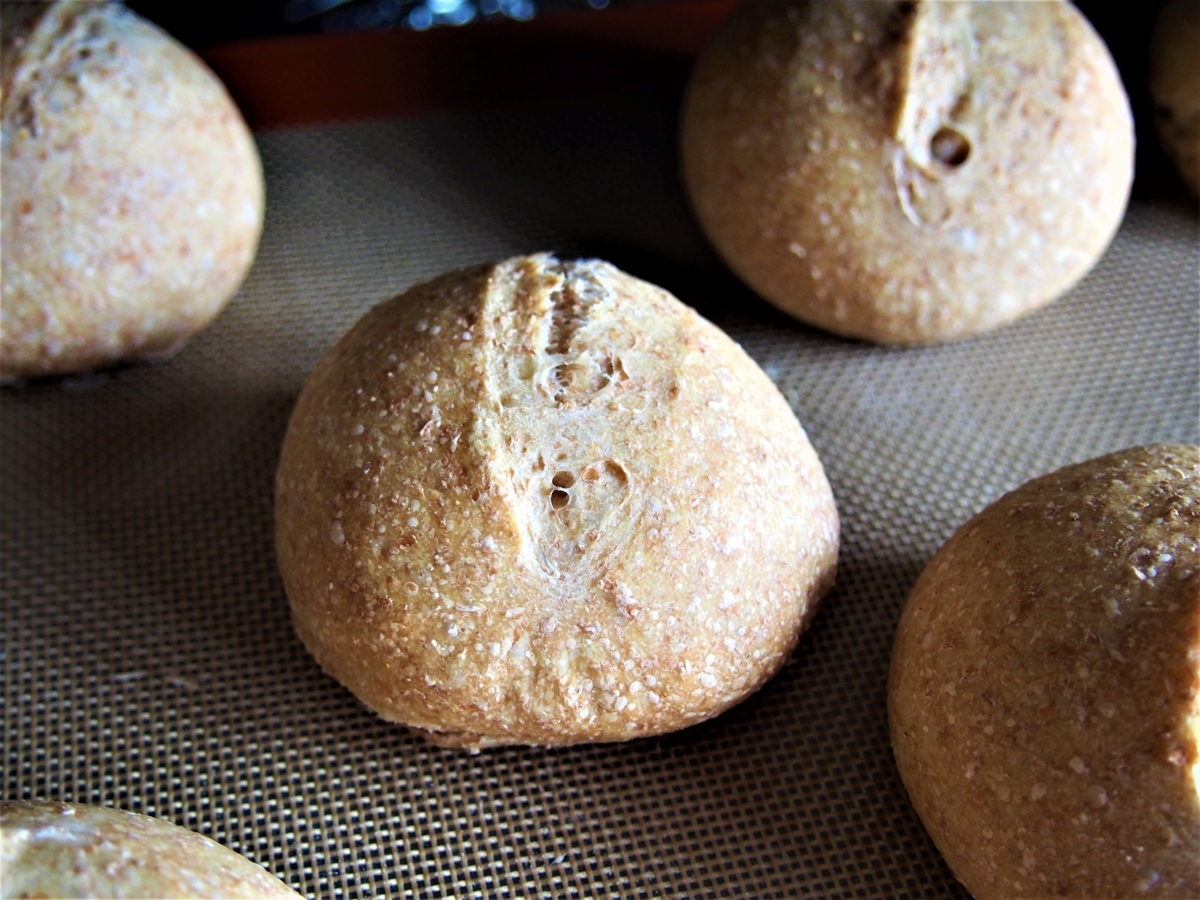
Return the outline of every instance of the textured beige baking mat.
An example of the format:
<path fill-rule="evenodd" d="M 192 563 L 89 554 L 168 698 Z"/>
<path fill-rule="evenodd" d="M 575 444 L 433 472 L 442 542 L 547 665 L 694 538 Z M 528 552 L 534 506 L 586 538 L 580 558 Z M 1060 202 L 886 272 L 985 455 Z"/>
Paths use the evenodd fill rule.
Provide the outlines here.
<path fill-rule="evenodd" d="M 260 136 L 270 198 L 264 242 L 247 284 L 215 326 L 168 363 L 0 391 L 0 621 L 3 795 L 111 804 L 164 817 L 231 845 L 311 897 L 964 897 L 908 805 L 886 739 L 885 682 L 892 632 L 909 587 L 938 544 L 979 507 L 1031 476 L 1111 449 L 1156 440 L 1198 440 L 1198 230 L 1194 206 L 1138 199 L 1098 269 L 1063 300 L 1008 329 L 961 345 L 894 351 L 831 338 L 785 319 L 725 274 L 692 224 L 676 177 L 673 106 L 632 100 L 627 105 L 484 114 L 275 132 Z M 676 293 L 737 338 L 782 389 L 824 460 L 844 519 L 839 582 L 787 668 L 757 696 L 714 721 L 662 739 L 552 751 L 509 749 L 474 755 L 432 747 L 377 718 L 317 668 L 294 636 L 272 549 L 272 478 L 287 417 L 307 374 L 325 349 L 372 304 L 449 268 L 540 249 L 601 256 Z"/>

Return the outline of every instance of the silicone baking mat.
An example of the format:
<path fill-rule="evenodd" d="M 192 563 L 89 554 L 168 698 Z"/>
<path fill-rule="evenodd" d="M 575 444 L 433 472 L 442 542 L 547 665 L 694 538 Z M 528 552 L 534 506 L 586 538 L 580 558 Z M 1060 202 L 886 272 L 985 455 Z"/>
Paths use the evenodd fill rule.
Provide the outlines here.
<path fill-rule="evenodd" d="M 3 796 L 107 803 L 160 816 L 207 834 L 256 860 L 310 897 L 964 897 L 910 808 L 893 763 L 886 732 L 885 683 L 892 633 L 906 595 L 925 561 L 964 518 L 1021 481 L 1067 463 L 1140 442 L 1198 439 L 1198 231 L 1195 210 L 1184 202 L 1135 200 L 1112 248 L 1085 281 L 1061 301 L 1011 327 L 961 345 L 897 351 L 836 339 L 782 317 L 725 273 L 690 220 L 675 170 L 675 104 L 633 97 L 625 102 L 280 131 L 260 135 L 270 200 L 260 255 L 243 290 L 215 325 L 170 362 L 0 391 L 0 622 Z M 676 293 L 737 338 L 783 390 L 825 462 L 844 520 L 839 582 L 785 670 L 758 695 L 714 721 L 662 739 L 557 750 L 503 749 L 477 755 L 436 748 L 375 717 L 315 665 L 294 636 L 272 549 L 272 479 L 286 419 L 306 376 L 324 350 L 372 304 L 449 268 L 541 249 L 603 257 Z"/>

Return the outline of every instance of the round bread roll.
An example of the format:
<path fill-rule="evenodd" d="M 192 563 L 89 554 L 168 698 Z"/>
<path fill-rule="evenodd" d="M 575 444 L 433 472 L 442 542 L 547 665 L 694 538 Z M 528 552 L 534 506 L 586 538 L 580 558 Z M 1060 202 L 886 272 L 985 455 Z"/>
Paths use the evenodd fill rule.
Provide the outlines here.
<path fill-rule="evenodd" d="M 116 3 L 57 2 L 52 4 L 1 4 L 4 37 L 0 93 L 3 184 L 0 247 L 0 380 L 83 371 L 124 359 L 168 356 L 213 320 L 240 285 L 254 257 L 262 225 L 264 199 L 261 166 L 252 137 L 221 83 L 194 55 L 152 25 Z"/>
<path fill-rule="evenodd" d="M 33 801 L 2 801 L 0 809 L 0 898 L 56 897 L 145 898 L 296 898 L 300 895 L 258 865 L 206 837 L 165 821 L 122 810 L 88 805 Z"/>
<path fill-rule="evenodd" d="M 1001 498 L 967 523 L 938 552 L 918 580 L 900 620 L 892 656 L 889 690 L 891 736 L 898 768 L 917 812 L 955 874 L 976 898 L 1057 898 L 1200 897 L 1200 447 L 1155 444 L 1104 456 L 1038 478 Z"/>
<path fill-rule="evenodd" d="M 698 221 L 726 262 L 755 292 L 798 319 L 842 335 L 892 344 L 925 344 L 966 337 L 1001 325 L 1062 295 L 1092 267 L 1110 241 L 1123 215 L 1134 169 L 1130 106 L 1104 43 L 1069 3 L 819 2 L 746 3 L 728 21 L 694 67 L 684 106 L 681 134 L 682 172 Z"/>
<path fill-rule="evenodd" d="M 1174 0 L 1164 6 L 1156 23 L 1150 51 L 1149 87 L 1155 104 L 1156 123 L 1161 143 L 1175 164 L 1182 178 L 1194 194 L 1200 195 L 1200 2 L 1196 0 Z"/>
<path fill-rule="evenodd" d="M 370 311 L 320 362 L 302 392 L 287 431 L 276 481 L 277 551 L 298 634 L 321 665 L 379 714 L 450 746 L 553 745 L 629 739 L 672 731 L 714 716 L 759 688 L 782 664 L 835 576 L 838 516 L 822 466 L 785 400 L 751 359 L 728 337 L 664 291 L 598 261 L 561 262 L 544 254 L 458 271 L 412 289 Z"/>

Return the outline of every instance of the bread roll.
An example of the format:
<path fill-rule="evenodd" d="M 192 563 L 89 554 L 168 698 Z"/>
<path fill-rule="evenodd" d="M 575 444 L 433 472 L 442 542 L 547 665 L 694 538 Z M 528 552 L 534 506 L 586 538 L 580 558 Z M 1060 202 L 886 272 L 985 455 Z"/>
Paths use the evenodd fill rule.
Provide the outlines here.
<path fill-rule="evenodd" d="M 0 4 L 4 28 L 0 102 L 3 182 L 0 245 L 0 380 L 75 372 L 134 357 L 153 358 L 168 355 L 210 322 L 236 291 L 252 262 L 261 230 L 264 200 L 261 167 L 252 136 L 220 82 L 195 56 L 152 25 L 116 3 Z"/>
<path fill-rule="evenodd" d="M 697 219 L 732 270 L 761 296 L 798 319 L 842 335 L 891 344 L 926 344 L 961 338 L 997 327 L 1052 300 L 1076 283 L 1100 257 L 1122 218 L 1132 179 L 1133 133 L 1128 101 L 1106 47 L 1076 9 L 1068 3 L 864 2 L 824 1 L 744 3 L 696 63 L 685 101 L 681 133 L 683 176 Z"/>
<path fill-rule="evenodd" d="M 4 801 L 0 803 L 0 898 L 59 897 L 128 898 L 276 898 L 293 900 L 301 896 L 256 864 L 208 838 L 159 819 L 112 808 L 52 802 Z"/>
<path fill-rule="evenodd" d="M 1194 194 L 1200 195 L 1200 2 L 1196 0 L 1172 0 L 1163 7 L 1155 26 L 1150 51 L 1149 86 L 1155 104 L 1156 124 L 1161 143 L 1176 166 L 1181 177 Z"/>
<path fill-rule="evenodd" d="M 383 717 L 420 731 L 440 743 L 475 748 L 501 744 L 561 745 L 587 741 L 615 741 L 672 731 L 713 716 L 757 690 L 781 665 L 834 577 L 839 521 L 822 466 L 786 402 L 759 368 L 728 337 L 665 292 L 599 261 L 562 262 L 536 255 L 451 273 L 375 307 L 319 363 L 299 398 L 286 435 L 277 477 L 277 551 L 298 634 L 322 666 Z"/>
<path fill-rule="evenodd" d="M 914 806 L 954 873 L 976 898 L 1059 898 L 1200 897 L 1200 447 L 1155 444 L 1104 456 L 1035 479 L 1003 497 L 965 524 L 934 557 L 917 582 L 900 621 L 893 652 L 889 688 L 891 736 L 898 767 Z"/>

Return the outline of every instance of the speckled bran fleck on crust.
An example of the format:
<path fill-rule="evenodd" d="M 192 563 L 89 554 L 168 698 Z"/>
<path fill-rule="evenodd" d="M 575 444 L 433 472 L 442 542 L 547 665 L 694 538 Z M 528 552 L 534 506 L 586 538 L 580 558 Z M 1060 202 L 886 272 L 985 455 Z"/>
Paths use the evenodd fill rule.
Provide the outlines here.
<path fill-rule="evenodd" d="M 165 821 L 118 809 L 56 802 L 1 801 L 0 810 L 0 898 L 51 897 L 146 898 L 293 898 L 301 896 L 255 863 L 204 836 Z"/>
<path fill-rule="evenodd" d="M 911 594 L 896 635 L 890 675 L 889 714 L 896 761 L 915 808 L 958 879 L 978 898 L 1053 897 L 1200 897 L 1200 550 L 1200 447 L 1153 444 L 1100 457 L 1031 481 L 997 501 L 960 528 L 931 561 Z"/>
<path fill-rule="evenodd" d="M 1194 194 L 1200 195 L 1200 4 L 1193 0 L 1175 0 L 1164 6 L 1156 23 L 1151 43 L 1148 85 L 1155 103 L 1155 120 L 1161 143 L 1175 164 L 1183 180 Z"/>
<path fill-rule="evenodd" d="M 841 335 L 894 344 L 924 344 L 962 338 L 1002 325 L 1060 296 L 1089 270 L 1108 245 L 1122 217 L 1132 180 L 1133 134 L 1129 104 L 1107 49 L 1077 10 L 1067 3 L 822 2 L 744 4 L 697 62 L 685 101 L 681 132 L 682 169 L 692 206 L 705 232 L 732 269 L 755 291 L 790 315 Z"/>
<path fill-rule="evenodd" d="M 221 83 L 196 57 L 157 28 L 116 4 L 59 2 L 45 7 L 5 3 L 2 96 L 2 235 L 0 239 L 0 380 L 83 371 L 124 358 L 158 358 L 169 355 L 214 318 L 238 288 L 252 262 L 261 232 L 264 200 L 261 166 L 252 137 Z"/>
<path fill-rule="evenodd" d="M 322 666 L 382 716 L 422 731 L 437 743 L 474 748 L 504 744 L 554 745 L 622 740 L 672 731 L 714 716 L 759 688 L 779 668 L 835 576 L 839 520 L 822 466 L 786 402 L 765 375 L 732 340 L 667 293 L 603 263 L 533 256 L 451 273 L 373 309 L 324 357 L 308 381 L 290 421 L 277 477 L 277 550 L 298 633 Z"/>

